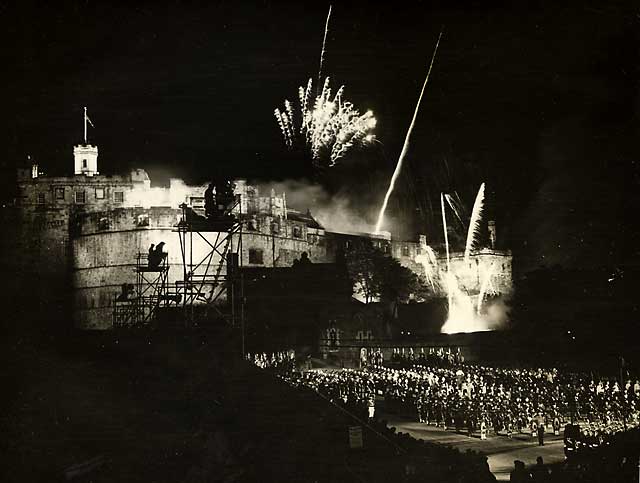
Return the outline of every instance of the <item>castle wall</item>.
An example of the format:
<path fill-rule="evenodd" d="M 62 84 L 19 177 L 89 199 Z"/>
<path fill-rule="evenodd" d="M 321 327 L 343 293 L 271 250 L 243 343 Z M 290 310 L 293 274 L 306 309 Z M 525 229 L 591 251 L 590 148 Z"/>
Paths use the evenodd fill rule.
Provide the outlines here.
<path fill-rule="evenodd" d="M 165 242 L 171 266 L 169 280 L 171 284 L 183 278 L 179 238 L 174 229 L 181 216 L 180 203 L 188 203 L 198 212 L 203 213 L 205 185 L 189 186 L 180 180 L 172 179 L 169 187 L 152 188 L 145 170 L 134 170 L 127 176 L 107 176 L 31 177 L 31 171 L 19 176 L 19 191 L 13 211 L 15 229 L 4 239 L 13 249 L 10 264 L 20 269 L 15 284 L 16 290 L 30 294 L 45 312 L 72 300 L 75 326 L 86 328 L 107 328 L 111 326 L 114 296 L 120 292 L 122 284 L 135 282 L 135 259 L 139 252 L 146 254 L 151 243 Z M 392 241 L 388 235 L 327 233 L 310 215 L 287 209 L 285 194 L 262 196 L 256 188 L 239 179 L 235 193 L 240 195 L 240 205 L 235 211 L 243 220 L 241 262 L 243 266 L 289 267 L 306 252 L 312 263 L 333 263 L 351 244 L 365 237 L 416 273 L 424 275 L 424 266 L 416 260 L 426 249 L 426 241 Z M 511 294 L 511 256 L 509 252 L 484 249 L 476 252 L 465 266 L 462 254 L 452 253 L 450 259 L 460 287 L 469 293 L 477 295 L 487 274 L 491 274 L 488 292 Z M 445 254 L 438 254 L 435 270 L 438 280 L 434 297 L 446 296 L 441 280 L 446 270 Z M 208 243 L 194 236 L 194 261 L 209 251 Z M 216 235 L 208 232 L 205 237 L 212 242 Z M 239 238 L 234 236 L 233 245 L 238 248 Z M 219 262 L 215 258 L 210 262 L 215 266 Z"/>
<path fill-rule="evenodd" d="M 487 292 L 507 296 L 511 295 L 513 287 L 512 280 L 512 256 L 510 251 L 496 250 L 485 248 L 472 252 L 467 262 L 464 261 L 464 254 L 460 252 L 451 252 L 449 258 L 449 264 L 451 271 L 456 277 L 459 288 L 471 295 L 477 295 L 485 285 Z M 402 266 L 408 268 L 418 275 L 425 276 L 425 266 L 415 258 L 426 253 L 426 244 L 424 240 L 416 242 L 393 240 L 392 245 L 392 254 Z M 431 268 L 432 272 L 436 274 L 435 287 L 433 291 L 434 297 L 447 297 L 446 286 L 443 281 L 447 270 L 447 262 L 446 253 L 436 253 L 436 265 Z"/>
<path fill-rule="evenodd" d="M 124 283 L 135 283 L 136 277 L 135 266 L 138 253 L 146 254 L 150 245 L 164 241 L 170 267 L 168 275 L 169 287 L 175 287 L 175 282 L 183 279 L 183 264 L 178 233 L 173 230 L 182 217 L 182 210 L 167 208 L 121 208 L 113 210 L 85 213 L 77 218 L 72 243 L 73 262 L 72 275 L 75 326 L 88 329 L 104 329 L 111 328 L 114 300 Z M 313 263 L 323 263 L 327 260 L 321 231 L 313 228 L 303 230 L 300 222 L 280 220 L 278 234 L 269 233 L 274 217 L 264 216 L 258 218 L 263 231 L 244 232 L 242 236 L 241 265 L 246 266 L 290 266 L 306 251 Z M 210 251 L 210 244 L 214 244 L 218 234 L 214 232 L 201 232 L 202 238 L 195 233 L 188 251 L 193 250 L 193 262 L 198 264 Z M 254 263 L 250 250 L 262 250 L 262 263 Z M 214 271 L 220 261 L 219 255 L 215 254 L 209 262 Z M 238 249 L 240 236 L 236 234 L 232 240 L 234 251 Z M 294 237 L 294 227 L 301 229 Z"/>
<path fill-rule="evenodd" d="M 136 282 L 136 258 L 139 253 L 147 254 L 149 246 L 164 241 L 168 248 L 168 262 L 174 267 L 181 266 L 178 233 L 173 231 L 182 214 L 181 210 L 166 208 L 145 209 L 141 208 L 120 208 L 120 209 L 86 214 L 78 219 L 72 243 L 73 262 L 72 273 L 74 326 L 86 329 L 103 329 L 111 327 L 114 299 L 121 291 L 122 284 Z M 169 269 L 169 280 L 171 284 L 182 277 L 182 271 Z M 154 273 L 147 276 L 152 279 Z"/>

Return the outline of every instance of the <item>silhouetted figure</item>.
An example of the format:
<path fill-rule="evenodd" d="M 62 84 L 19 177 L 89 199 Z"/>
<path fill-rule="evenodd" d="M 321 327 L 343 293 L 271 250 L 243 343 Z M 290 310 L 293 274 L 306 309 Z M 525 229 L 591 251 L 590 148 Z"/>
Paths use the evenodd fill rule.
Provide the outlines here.
<path fill-rule="evenodd" d="M 483 457 L 481 462 L 479 463 L 479 467 L 474 472 L 472 481 L 479 482 L 477 483 L 484 482 L 493 482 L 497 481 L 496 477 L 491 473 L 487 458 Z"/>
<path fill-rule="evenodd" d="M 149 258 L 149 268 L 154 269 L 158 268 L 162 262 L 167 256 L 167 254 L 163 252 L 163 248 L 165 244 L 164 242 L 160 242 L 152 252 L 150 247 Z"/>
<path fill-rule="evenodd" d="M 312 263 L 309 258 L 307 252 L 302 252 L 299 264 L 300 266 L 311 265 Z"/>
<path fill-rule="evenodd" d="M 531 470 L 531 474 L 533 481 L 538 482 L 550 482 L 550 476 L 549 469 L 544 465 L 542 456 L 538 456 L 536 460 L 536 464 Z"/>
<path fill-rule="evenodd" d="M 208 218 L 212 216 L 215 211 L 214 191 L 214 187 L 213 183 L 210 183 L 205 191 L 204 195 L 205 211 L 205 216 Z"/>
<path fill-rule="evenodd" d="M 515 459 L 514 464 L 514 470 L 511 471 L 510 476 L 510 480 L 508 481 L 519 483 L 532 481 L 530 475 L 526 470 L 524 462 Z"/>
<path fill-rule="evenodd" d="M 117 301 L 129 301 L 134 292 L 134 285 L 129 283 L 124 283 L 121 287 L 121 293 L 117 296 Z"/>
<path fill-rule="evenodd" d="M 215 201 L 216 209 L 219 213 L 223 213 L 227 210 L 229 206 L 234 200 L 234 196 L 235 184 L 230 180 L 225 178 L 221 178 L 215 185 Z"/>
<path fill-rule="evenodd" d="M 537 427 L 537 431 L 538 441 L 539 446 L 543 446 L 544 444 L 544 437 L 545 429 L 544 425 L 541 421 Z"/>
<path fill-rule="evenodd" d="M 156 268 L 158 264 L 155 259 L 155 244 L 151 244 L 149 249 L 148 252 L 148 264 L 149 268 Z"/>

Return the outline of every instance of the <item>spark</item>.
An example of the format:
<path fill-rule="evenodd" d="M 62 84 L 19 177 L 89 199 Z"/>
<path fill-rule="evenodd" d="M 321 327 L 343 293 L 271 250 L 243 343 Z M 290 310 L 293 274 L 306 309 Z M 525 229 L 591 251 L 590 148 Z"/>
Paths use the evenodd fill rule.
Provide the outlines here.
<path fill-rule="evenodd" d="M 478 297 L 477 308 L 477 312 L 478 316 L 480 315 L 483 301 L 489 289 L 495 266 L 492 262 L 489 268 L 484 275 L 483 280 L 480 287 L 480 291 Z"/>
<path fill-rule="evenodd" d="M 446 251 L 447 273 L 448 278 L 451 272 L 450 259 L 449 245 L 447 228 L 445 210 L 444 201 L 444 197 L 441 192 L 441 207 L 443 224 L 444 236 Z M 448 299 L 449 305 L 449 309 L 451 309 L 452 303 L 452 292 L 450 288 L 451 283 L 447 283 Z"/>
<path fill-rule="evenodd" d="M 467 263 L 471 252 L 476 244 L 479 234 L 480 225 L 484 202 L 485 184 L 482 183 L 477 194 L 474 204 L 469 224 L 467 238 L 464 255 L 464 261 Z"/>
<path fill-rule="evenodd" d="M 437 257 L 435 252 L 431 246 L 427 245 L 421 245 L 421 249 L 425 252 L 416 256 L 414 260 L 422 265 L 425 273 L 425 277 L 431 286 L 434 291 L 436 287 L 436 278 L 438 265 L 437 261 Z"/>
<path fill-rule="evenodd" d="M 425 89 L 428 82 L 442 34 L 442 31 L 441 31 L 436 44 L 428 71 L 415 109 L 414 114 L 406 135 L 403 147 L 393 174 L 380 211 L 376 225 L 375 231 L 379 232 L 382 226 L 384 214 L 391 194 L 392 193 L 397 179 L 401 170 L 402 164 L 408 150 L 410 136 L 414 126 Z"/>
<path fill-rule="evenodd" d="M 328 77 L 324 81 L 322 90 L 313 103 L 310 103 L 310 94 L 313 80 L 309 79 L 306 88 L 299 87 L 298 94 L 300 106 L 300 113 L 296 115 L 290 102 L 285 99 L 284 110 L 275 109 L 274 113 L 282 134 L 286 146 L 291 149 L 297 145 L 303 145 L 309 150 L 313 163 L 318 167 L 332 166 L 353 147 L 369 145 L 375 138 L 372 132 L 378 122 L 370 109 L 361 115 L 352 103 L 343 99 L 344 86 L 340 87 L 333 97 L 330 86 L 330 81 Z"/>
<path fill-rule="evenodd" d="M 460 222 L 461 223 L 463 223 L 460 214 L 460 210 L 459 212 L 457 205 L 456 207 L 456 202 L 450 194 L 445 194 L 445 199 Z"/>
<path fill-rule="evenodd" d="M 323 40 L 321 53 L 319 66 L 318 77 L 317 89 L 319 89 L 321 81 L 322 75 L 322 70 L 324 58 L 326 42 L 330 17 L 332 8 L 330 4 L 329 7 L 328 14 L 326 20 Z"/>
<path fill-rule="evenodd" d="M 446 272 L 440 277 L 444 280 L 448 301 L 448 309 L 447 320 L 441 329 L 442 333 L 454 333 L 484 331 L 490 330 L 490 325 L 493 315 L 490 314 L 492 307 L 488 307 L 486 316 L 481 315 L 483 302 L 488 294 L 496 295 L 497 291 L 493 288 L 492 279 L 495 274 L 495 266 L 492 262 L 488 267 L 480 266 L 476 268 L 481 279 L 477 301 L 474 303 L 468 288 L 460 285 L 457 275 L 461 276 L 461 280 L 469 279 L 472 273 L 465 275 L 465 271 L 472 270 L 468 263 L 470 254 L 476 241 L 484 199 L 484 183 L 482 183 L 477 196 L 471 217 L 467 239 L 467 247 L 462 265 L 456 264 L 457 269 L 453 271 L 450 259 L 449 244 L 445 206 L 445 199 L 454 213 L 458 216 L 452 196 L 441 193 L 441 206 L 447 263 Z"/>

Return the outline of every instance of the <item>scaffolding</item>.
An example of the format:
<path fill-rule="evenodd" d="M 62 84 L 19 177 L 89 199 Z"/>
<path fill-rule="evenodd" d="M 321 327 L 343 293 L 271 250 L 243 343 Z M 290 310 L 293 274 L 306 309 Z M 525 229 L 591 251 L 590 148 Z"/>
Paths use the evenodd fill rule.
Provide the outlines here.
<path fill-rule="evenodd" d="M 114 297 L 113 328 L 131 328 L 148 326 L 155 321 L 160 310 L 171 305 L 175 305 L 180 301 L 176 293 L 169 290 L 168 276 L 169 265 L 165 256 L 157 266 L 149 266 L 148 255 L 139 252 L 136 257 L 136 263 L 135 267 L 136 279 L 135 285 L 127 283 L 123 284 L 121 293 Z"/>
<path fill-rule="evenodd" d="M 169 265 L 166 255 L 158 266 L 149 266 L 147 254 L 138 253 L 135 266 L 136 284 L 123 284 L 122 293 L 114 297 L 113 328 L 119 328 L 171 326 L 177 328 L 203 328 L 224 322 L 234 328 L 242 324 L 243 312 L 241 305 L 243 295 L 240 270 L 242 259 L 242 222 L 233 214 L 240 203 L 240 196 L 234 196 L 214 214 L 207 217 L 201 216 L 191 207 L 186 204 L 179 205 L 183 215 L 173 231 L 177 233 L 179 239 L 182 275 L 171 284 L 169 280 Z M 194 244 L 199 246 L 194 252 Z"/>
<path fill-rule="evenodd" d="M 214 322 L 222 320 L 232 327 L 237 327 L 240 315 L 238 308 L 241 302 L 241 285 L 239 276 L 242 259 L 242 223 L 233 213 L 240 203 L 240 197 L 236 196 L 220 212 L 206 218 L 196 214 L 194 210 L 185 204 L 181 205 L 182 217 L 176 228 L 179 238 L 183 272 L 183 279 L 176 281 L 176 293 L 180 296 L 185 327 L 190 328 L 204 327 Z M 200 245 L 199 253 L 194 254 L 194 241 Z"/>

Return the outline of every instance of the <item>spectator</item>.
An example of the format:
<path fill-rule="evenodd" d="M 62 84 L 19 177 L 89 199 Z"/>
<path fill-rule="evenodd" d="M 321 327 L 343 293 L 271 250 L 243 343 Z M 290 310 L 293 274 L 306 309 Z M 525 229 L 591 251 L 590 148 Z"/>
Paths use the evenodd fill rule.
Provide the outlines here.
<path fill-rule="evenodd" d="M 536 464 L 531 470 L 531 475 L 534 482 L 550 482 L 550 474 L 548 468 L 544 465 L 542 456 L 538 456 L 536 460 Z"/>
<path fill-rule="evenodd" d="M 510 476 L 510 480 L 508 481 L 519 483 L 527 482 L 531 481 L 530 474 L 526 471 L 524 462 L 515 459 L 514 464 L 514 470 L 511 471 Z"/>

